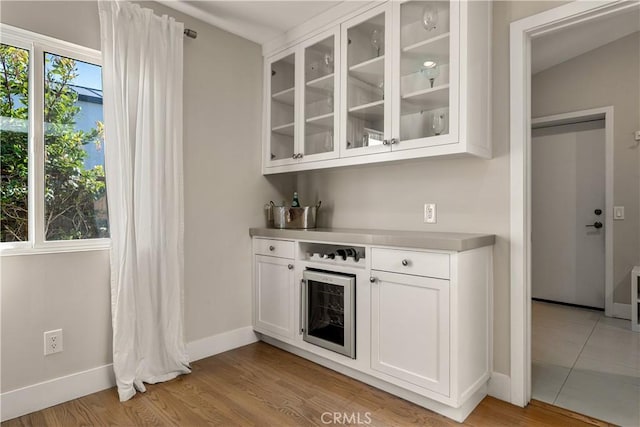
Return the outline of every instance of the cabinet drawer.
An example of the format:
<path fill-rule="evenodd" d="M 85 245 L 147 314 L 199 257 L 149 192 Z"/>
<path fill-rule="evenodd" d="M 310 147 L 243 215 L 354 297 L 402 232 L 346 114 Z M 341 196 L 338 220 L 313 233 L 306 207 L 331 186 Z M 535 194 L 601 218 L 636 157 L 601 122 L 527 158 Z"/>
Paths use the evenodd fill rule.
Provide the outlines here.
<path fill-rule="evenodd" d="M 254 253 L 260 255 L 274 256 L 294 259 L 294 241 L 288 241 L 256 238 L 254 241 Z"/>
<path fill-rule="evenodd" d="M 450 279 L 449 255 L 440 253 L 419 252 L 402 250 L 376 248 L 372 248 L 372 269 L 392 272 L 444 279 Z"/>

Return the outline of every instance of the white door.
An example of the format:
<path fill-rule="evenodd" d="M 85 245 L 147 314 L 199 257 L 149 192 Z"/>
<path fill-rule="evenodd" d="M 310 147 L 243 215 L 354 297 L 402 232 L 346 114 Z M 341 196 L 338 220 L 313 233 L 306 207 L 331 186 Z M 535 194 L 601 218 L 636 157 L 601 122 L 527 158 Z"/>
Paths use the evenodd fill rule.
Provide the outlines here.
<path fill-rule="evenodd" d="M 371 286 L 371 368 L 375 370 L 442 394 L 448 397 L 449 393 L 449 281 L 418 276 L 372 271 L 372 276 L 376 279 Z"/>
<path fill-rule="evenodd" d="M 605 143 L 604 120 L 576 124 L 533 129 L 532 136 L 532 293 L 533 298 L 601 308 L 605 305 L 605 198 Z"/>
<path fill-rule="evenodd" d="M 270 336 L 274 334 L 289 338 L 293 337 L 293 317 L 294 279 L 293 260 L 283 258 L 255 255 L 255 292 L 254 317 L 255 321 L 254 329 Z"/>

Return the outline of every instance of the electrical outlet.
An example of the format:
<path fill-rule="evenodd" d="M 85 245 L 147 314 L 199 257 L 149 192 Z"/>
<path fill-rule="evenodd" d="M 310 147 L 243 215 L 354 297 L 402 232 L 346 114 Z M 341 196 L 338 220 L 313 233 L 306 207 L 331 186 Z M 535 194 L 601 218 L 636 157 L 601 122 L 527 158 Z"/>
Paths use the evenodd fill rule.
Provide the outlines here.
<path fill-rule="evenodd" d="M 44 356 L 49 355 L 54 353 L 63 352 L 63 333 L 62 329 L 53 330 L 44 332 Z"/>
<path fill-rule="evenodd" d="M 434 203 L 425 203 L 424 206 L 424 222 L 427 223 L 436 223 L 436 204 Z"/>

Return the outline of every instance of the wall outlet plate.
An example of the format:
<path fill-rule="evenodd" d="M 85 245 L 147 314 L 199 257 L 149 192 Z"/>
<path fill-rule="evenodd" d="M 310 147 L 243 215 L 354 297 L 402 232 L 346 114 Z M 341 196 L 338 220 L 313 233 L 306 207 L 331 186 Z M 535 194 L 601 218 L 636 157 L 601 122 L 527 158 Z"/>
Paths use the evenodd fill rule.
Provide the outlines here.
<path fill-rule="evenodd" d="M 63 333 L 62 329 L 53 330 L 44 332 L 44 356 L 64 351 L 63 350 Z"/>
<path fill-rule="evenodd" d="M 436 204 L 434 203 L 425 203 L 424 206 L 424 222 L 427 223 L 436 223 Z"/>

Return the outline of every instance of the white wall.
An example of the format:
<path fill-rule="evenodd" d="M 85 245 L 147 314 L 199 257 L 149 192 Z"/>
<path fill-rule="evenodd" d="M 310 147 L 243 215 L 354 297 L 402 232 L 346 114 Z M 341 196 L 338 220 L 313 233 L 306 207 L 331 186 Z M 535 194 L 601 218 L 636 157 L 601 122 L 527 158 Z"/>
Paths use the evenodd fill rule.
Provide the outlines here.
<path fill-rule="evenodd" d="M 264 225 L 262 205 L 270 199 L 278 200 L 283 197 L 276 188 L 281 188 L 288 198 L 292 188 L 287 177 L 264 178 L 260 174 L 260 141 L 262 60 L 260 46 L 154 3 L 144 3 L 161 14 L 170 14 L 198 32 L 197 40 L 185 39 L 184 68 L 185 272 L 185 325 L 187 342 L 250 325 L 250 248 L 249 227 Z M 1 276 L 1 350 L 2 392 L 106 364 L 111 362 L 111 331 L 108 251 L 3 257 Z M 96 2 L 23 2 L 1 1 L 0 22 L 37 32 L 93 48 L 99 48 L 99 23 Z M 64 353 L 43 357 L 43 331 L 64 328 Z"/>
<path fill-rule="evenodd" d="M 630 271 L 640 258 L 640 201 L 639 152 L 632 133 L 640 128 L 640 32 L 628 36 L 550 68 L 535 75 L 532 80 L 532 117 L 538 117 L 612 105 L 614 109 L 614 205 L 625 205 L 625 221 L 614 221 L 614 302 L 630 304 Z"/>

